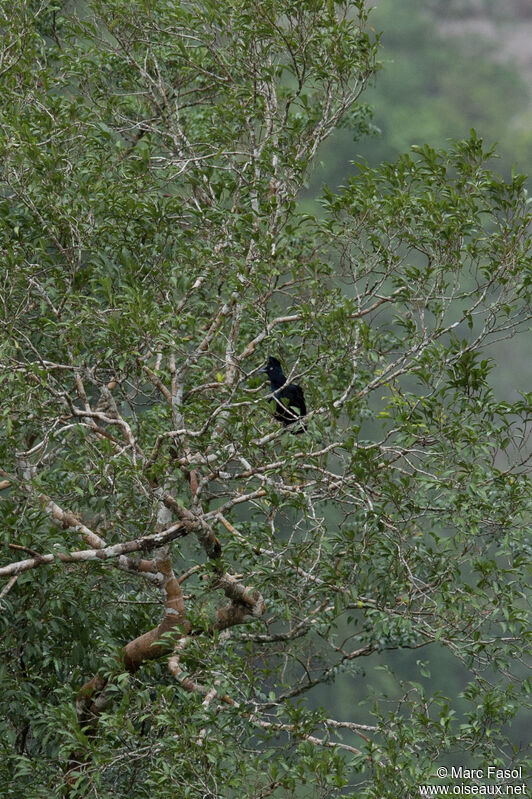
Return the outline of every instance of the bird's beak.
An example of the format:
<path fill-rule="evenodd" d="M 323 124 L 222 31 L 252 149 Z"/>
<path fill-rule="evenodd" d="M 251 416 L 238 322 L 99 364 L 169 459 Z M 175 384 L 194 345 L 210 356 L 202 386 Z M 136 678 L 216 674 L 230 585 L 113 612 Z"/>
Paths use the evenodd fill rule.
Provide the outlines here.
<path fill-rule="evenodd" d="M 258 370 L 259 375 L 260 373 L 264 373 L 267 374 L 267 370 L 268 371 L 266 367 L 264 367 Z"/>

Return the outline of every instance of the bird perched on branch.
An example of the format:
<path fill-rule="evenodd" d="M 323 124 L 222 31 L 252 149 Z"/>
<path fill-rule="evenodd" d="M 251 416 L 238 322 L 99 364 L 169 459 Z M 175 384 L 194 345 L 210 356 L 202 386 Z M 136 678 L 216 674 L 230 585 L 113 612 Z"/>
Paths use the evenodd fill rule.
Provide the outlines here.
<path fill-rule="evenodd" d="M 270 356 L 266 365 L 261 371 L 268 376 L 273 394 L 271 401 L 275 402 L 275 408 L 274 417 L 286 426 L 293 425 L 306 415 L 307 411 L 303 391 L 299 385 L 292 383 L 287 383 L 280 361 L 276 358 Z M 298 429 L 294 429 L 293 433 L 301 433 L 307 429 L 302 422 Z"/>

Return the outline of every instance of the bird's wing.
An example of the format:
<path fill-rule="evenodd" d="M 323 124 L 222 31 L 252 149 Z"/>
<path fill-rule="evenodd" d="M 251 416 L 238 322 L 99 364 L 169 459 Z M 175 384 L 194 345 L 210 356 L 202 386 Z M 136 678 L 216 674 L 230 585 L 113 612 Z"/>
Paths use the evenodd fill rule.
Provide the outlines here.
<path fill-rule="evenodd" d="M 296 384 L 288 384 L 280 394 L 281 399 L 286 399 L 289 408 L 296 408 L 301 416 L 306 415 L 306 405 L 303 392 L 300 386 Z"/>
<path fill-rule="evenodd" d="M 295 392 L 294 393 L 295 400 L 294 405 L 299 408 L 300 414 L 302 416 L 306 415 L 307 412 L 305 400 L 303 391 L 299 385 L 294 385 Z"/>

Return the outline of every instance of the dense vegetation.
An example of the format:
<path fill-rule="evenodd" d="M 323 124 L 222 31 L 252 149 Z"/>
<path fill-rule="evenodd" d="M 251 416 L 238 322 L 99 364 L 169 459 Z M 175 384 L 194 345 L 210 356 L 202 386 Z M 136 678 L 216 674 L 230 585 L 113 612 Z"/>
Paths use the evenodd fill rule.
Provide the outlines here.
<path fill-rule="evenodd" d="M 509 726 L 529 696 L 522 663 L 529 651 L 526 599 L 530 512 L 529 447 L 532 395 L 502 400 L 493 393 L 488 345 L 526 330 L 531 314 L 530 212 L 522 176 L 503 179 L 490 170 L 491 151 L 476 133 L 441 150 L 421 145 L 385 165 L 363 168 L 337 192 L 325 191 L 320 215 L 303 212 L 298 202 L 323 143 L 342 123 L 360 138 L 371 124 L 363 93 L 377 71 L 378 40 L 362 0 L 344 2 L 117 0 L 38 5 L 28 0 L 11 9 L 0 65 L 4 84 L 0 117 L 0 231 L 5 262 L 0 291 L 0 514 L 2 519 L 0 785 L 6 797 L 75 797 L 411 797 L 444 764 L 525 766 Z M 280 358 L 290 380 L 305 388 L 307 430 L 297 435 L 274 420 L 261 370 L 269 354 Z M 461 696 L 430 674 L 437 662 L 460 664 Z M 408 677 L 396 682 L 379 668 L 392 653 L 408 658 Z"/>

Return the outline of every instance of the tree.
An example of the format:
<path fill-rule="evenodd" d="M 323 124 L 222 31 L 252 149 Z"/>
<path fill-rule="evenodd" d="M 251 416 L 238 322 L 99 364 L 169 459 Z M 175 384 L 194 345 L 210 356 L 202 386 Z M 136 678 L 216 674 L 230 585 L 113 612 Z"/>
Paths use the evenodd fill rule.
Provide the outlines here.
<path fill-rule="evenodd" d="M 19 3 L 2 47 L 3 103 L 1 120 L 3 273 L 0 471 L 3 554 L 1 777 L 7 795 L 128 797 L 411 796 L 453 752 L 468 752 L 470 763 L 511 763 L 507 725 L 526 698 L 521 663 L 527 651 L 525 604 L 527 548 L 530 394 L 513 403 L 493 396 L 488 343 L 520 331 L 530 317 L 530 216 L 520 175 L 505 183 L 486 167 L 490 154 L 476 134 L 441 153 L 425 147 L 375 170 L 363 168 L 338 195 L 325 195 L 323 218 L 301 213 L 296 202 L 322 142 L 340 123 L 364 132 L 368 113 L 358 98 L 376 69 L 376 44 L 363 2 L 243 2 L 94 1 L 87 5 Z M 280 358 L 291 381 L 303 385 L 309 411 L 304 434 L 296 435 L 275 421 L 260 370 L 269 354 Z M 357 695 L 382 653 L 420 650 L 415 669 L 395 702 L 377 699 L 368 711 Z M 461 706 L 427 678 L 427 663 L 449 653 L 468 670 Z M 339 673 L 357 676 L 345 718 L 332 718 L 327 706 Z M 324 709 L 309 704 L 317 690 Z"/>

